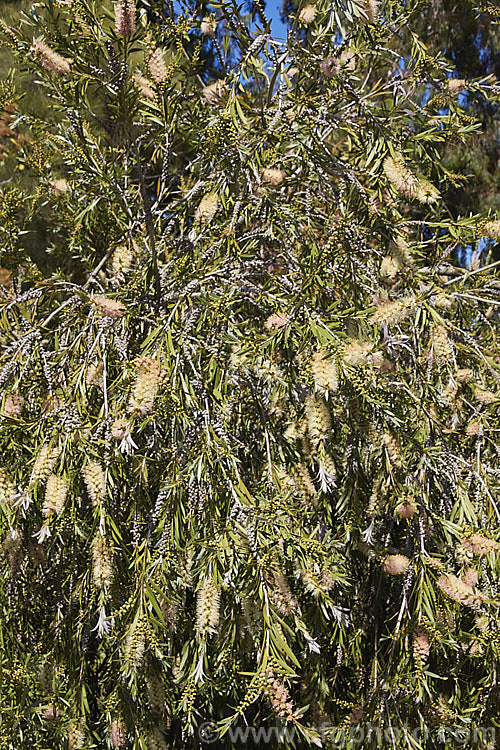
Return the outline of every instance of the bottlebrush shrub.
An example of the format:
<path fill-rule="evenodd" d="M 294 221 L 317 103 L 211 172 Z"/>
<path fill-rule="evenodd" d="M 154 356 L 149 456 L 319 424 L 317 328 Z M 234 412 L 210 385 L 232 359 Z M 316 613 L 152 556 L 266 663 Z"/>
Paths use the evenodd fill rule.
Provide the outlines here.
<path fill-rule="evenodd" d="M 218 747 L 232 747 L 228 727 L 240 724 L 294 727 L 297 742 L 320 744 L 320 725 L 375 724 L 382 729 L 432 724 L 445 705 L 454 726 L 490 726 L 499 713 L 494 661 L 499 658 L 498 561 L 498 267 L 488 263 L 469 272 L 456 263 L 457 247 L 473 244 L 490 215 L 451 219 L 443 198 L 459 180 L 441 165 L 441 145 L 464 142 L 477 128 L 450 93 L 444 60 L 431 58 L 411 31 L 416 4 L 387 2 L 367 21 L 367 5 L 319 0 L 306 26 L 296 18 L 285 43 L 271 37 L 263 14 L 238 17 L 229 1 L 202 8 L 126 2 L 111 5 L 78 1 L 43 5 L 16 29 L 3 27 L 3 38 L 18 58 L 17 79 L 28 71 L 51 105 L 36 117 L 19 101 L 24 146 L 13 182 L 1 185 L 0 446 L 2 661 L 2 748 L 200 747 L 199 726 L 209 720 L 219 727 Z M 427 88 L 442 88 L 446 110 L 426 112 Z M 497 92 L 488 80 L 468 82 L 468 91 L 493 100 Z M 422 201 L 394 180 L 394 169 L 431 197 Z M 350 60 L 332 75 L 323 74 L 324 60 Z M 410 496 L 415 513 L 393 512 Z M 403 560 L 400 570 L 387 574 L 388 561 Z M 425 634 L 426 642 L 416 655 L 415 634 Z M 51 664 L 50 680 L 38 679 Z"/>

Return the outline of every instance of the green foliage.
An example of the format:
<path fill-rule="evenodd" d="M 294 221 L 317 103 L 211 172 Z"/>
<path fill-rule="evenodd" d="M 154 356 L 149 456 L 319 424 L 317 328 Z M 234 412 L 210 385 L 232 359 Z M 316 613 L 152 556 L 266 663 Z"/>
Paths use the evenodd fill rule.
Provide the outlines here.
<path fill-rule="evenodd" d="M 498 484 L 498 264 L 489 259 L 466 270 L 455 262 L 457 247 L 500 236 L 500 222 L 493 214 L 451 214 L 442 195 L 467 181 L 442 156 L 444 143 L 460 152 L 480 131 L 449 82 L 450 62 L 431 52 L 416 33 L 422 4 L 390 2 L 380 11 L 375 3 L 319 1 L 314 14 L 295 19 L 286 43 L 277 44 L 260 19 L 240 17 L 231 2 L 214 5 L 215 37 L 202 33 L 205 14 L 160 12 L 146 5 L 46 2 L 15 29 L 4 27 L 3 37 L 16 56 L 15 85 L 32 75 L 51 107 L 36 113 L 21 99 L 16 119 L 25 134 L 12 184 L 2 186 L 0 416 L 1 586 L 1 748 L 202 748 L 205 722 L 217 724 L 216 747 L 235 747 L 234 726 L 283 727 L 296 732 L 274 746 L 337 745 L 344 730 L 378 728 L 362 747 L 389 744 L 379 732 L 399 732 L 398 748 L 440 747 L 440 729 L 498 728 Z M 471 91 L 497 105 L 499 86 L 485 76 L 467 82 Z M 218 65 L 207 66 L 201 56 L 201 37 Z"/>

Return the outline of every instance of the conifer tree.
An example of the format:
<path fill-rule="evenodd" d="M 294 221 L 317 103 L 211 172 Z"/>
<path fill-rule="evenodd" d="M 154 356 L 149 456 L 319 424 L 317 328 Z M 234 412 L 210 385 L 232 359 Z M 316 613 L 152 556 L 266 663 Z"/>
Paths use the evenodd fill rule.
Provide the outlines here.
<path fill-rule="evenodd" d="M 463 109 L 459 89 L 449 85 L 454 65 L 421 42 L 419 1 L 323 0 L 297 8 L 286 43 L 272 39 L 262 3 L 246 16 L 229 0 L 201 8 L 120 0 L 113 5 L 85 0 L 44 1 L 15 28 L 2 23 L 2 40 L 17 60 L 14 73 L 2 86 L 2 106 L 18 103 L 14 123 L 24 142 L 1 200 L 0 307 L 1 697 L 0 748 L 162 748 L 241 747 L 261 730 L 260 744 L 270 747 L 453 747 L 463 741 L 490 750 L 498 732 L 499 445 L 498 264 L 492 261 L 467 271 L 456 262 L 456 250 L 484 237 L 500 238 L 500 217 L 492 212 L 452 212 L 443 196 L 466 179 L 449 169 L 442 147 L 466 148 L 481 126 Z M 486 75 L 468 79 L 468 90 L 496 107 L 500 92 L 495 80 Z M 51 104 L 35 112 L 19 94 L 28 75 Z M 421 97 L 431 78 L 433 95 L 426 104 Z"/>

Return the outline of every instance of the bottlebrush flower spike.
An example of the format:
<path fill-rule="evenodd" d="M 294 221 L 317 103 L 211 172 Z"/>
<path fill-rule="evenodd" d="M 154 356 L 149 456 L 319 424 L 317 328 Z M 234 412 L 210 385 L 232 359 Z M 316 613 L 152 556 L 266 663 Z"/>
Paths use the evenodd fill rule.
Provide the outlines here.
<path fill-rule="evenodd" d="M 203 637 L 215 632 L 219 621 L 220 607 L 220 592 L 218 586 L 209 578 L 198 592 L 197 599 L 197 613 L 196 628 L 198 633 Z"/>
<path fill-rule="evenodd" d="M 71 59 L 65 58 L 58 54 L 43 42 L 37 40 L 33 42 L 32 49 L 37 57 L 39 58 L 42 65 L 48 70 L 56 75 L 67 75 L 70 73 Z"/>
<path fill-rule="evenodd" d="M 410 560 L 405 556 L 400 554 L 396 554 L 387 556 L 384 562 L 383 566 L 383 570 L 387 573 L 391 575 L 402 575 L 407 571 L 410 564 Z"/>
<path fill-rule="evenodd" d="M 379 14 L 380 8 L 380 3 L 376 0 L 363 0 L 362 6 L 363 16 L 359 20 L 363 23 L 367 23 L 372 25 L 376 23 Z"/>
<path fill-rule="evenodd" d="M 120 0 L 115 7 L 115 29 L 117 34 L 124 37 L 132 35 L 136 29 L 135 16 L 136 9 L 134 0 Z"/>
<path fill-rule="evenodd" d="M 53 513 L 57 515 L 61 513 L 65 503 L 68 490 L 68 482 L 62 477 L 52 474 L 47 481 L 44 504 L 42 510 L 43 514 L 47 516 Z"/>
<path fill-rule="evenodd" d="M 152 78 L 158 83 L 162 83 L 167 77 L 167 68 L 163 56 L 161 48 L 156 48 L 152 53 L 149 59 L 149 67 Z"/>

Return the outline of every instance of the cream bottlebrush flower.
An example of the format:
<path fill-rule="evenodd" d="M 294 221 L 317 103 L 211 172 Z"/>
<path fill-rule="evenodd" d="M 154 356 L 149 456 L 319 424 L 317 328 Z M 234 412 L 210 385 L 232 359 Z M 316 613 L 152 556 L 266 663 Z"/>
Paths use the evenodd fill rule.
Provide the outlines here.
<path fill-rule="evenodd" d="M 397 236 L 395 240 L 391 244 L 390 251 L 391 249 L 391 257 L 398 263 L 400 268 L 403 267 L 414 268 L 414 261 L 411 248 L 407 241 L 401 236 Z"/>
<path fill-rule="evenodd" d="M 135 17 L 136 9 L 135 4 L 135 0 L 118 0 L 118 1 L 115 7 L 115 29 L 117 34 L 126 37 L 131 36 L 134 32 L 136 28 Z"/>
<path fill-rule="evenodd" d="M 126 309 L 124 304 L 117 300 L 108 298 L 104 296 L 93 296 L 92 302 L 100 313 L 105 316 L 114 319 L 122 317 Z"/>
<path fill-rule="evenodd" d="M 376 0 L 362 0 L 362 11 L 363 15 L 359 19 L 361 23 L 375 24 L 379 15 L 380 9 L 380 3 Z"/>
<path fill-rule="evenodd" d="M 15 485 L 10 478 L 7 472 L 2 468 L 0 468 L 0 503 L 5 506 L 9 507 L 13 501 L 17 493 L 17 490 Z"/>
<path fill-rule="evenodd" d="M 339 383 L 337 365 L 335 359 L 329 355 L 327 351 L 320 348 L 313 355 L 310 362 L 311 370 L 316 388 L 328 392 L 333 392 L 337 390 Z"/>
<path fill-rule="evenodd" d="M 373 349 L 373 343 L 365 341 L 361 343 L 355 340 L 352 340 L 344 345 L 343 358 L 347 364 L 355 366 L 366 366 L 370 361 L 369 357 L 370 353 Z"/>
<path fill-rule="evenodd" d="M 298 18 L 299 21 L 306 25 L 310 24 L 314 21 L 316 14 L 316 5 L 306 5 L 300 12 Z"/>
<path fill-rule="evenodd" d="M 401 265 L 395 257 L 390 255 L 384 257 L 381 263 L 380 270 L 380 274 L 382 279 L 392 280 L 396 277 L 398 273 L 401 268 Z"/>
<path fill-rule="evenodd" d="M 466 436 L 482 436 L 484 431 L 481 423 L 476 421 L 469 423 L 466 429 Z"/>
<path fill-rule="evenodd" d="M 388 555 L 385 559 L 383 565 L 383 571 L 391 575 L 402 575 L 406 573 L 408 569 L 410 564 L 410 560 L 406 556 L 400 554 Z"/>
<path fill-rule="evenodd" d="M 57 515 L 61 513 L 64 507 L 68 490 L 68 484 L 67 480 L 60 476 L 52 474 L 48 478 L 46 486 L 45 497 L 42 510 L 43 514 L 47 516 L 54 513 Z"/>
<path fill-rule="evenodd" d="M 130 423 L 126 419 L 120 418 L 112 423 L 110 430 L 112 437 L 117 440 L 121 440 L 127 436 L 130 432 Z"/>
<path fill-rule="evenodd" d="M 39 481 L 43 482 L 51 472 L 59 456 L 59 451 L 56 447 L 51 447 L 47 444 L 44 444 L 41 449 L 36 459 L 32 470 L 29 485 Z"/>
<path fill-rule="evenodd" d="M 104 536 L 99 536 L 94 543 L 93 548 L 93 566 L 92 568 L 94 581 L 97 587 L 101 589 L 105 589 L 109 587 L 111 583 L 113 574 L 113 552 L 111 547 Z"/>
<path fill-rule="evenodd" d="M 68 191 L 69 187 L 68 181 L 64 178 L 59 178 L 51 181 L 52 190 L 54 194 L 59 196 L 64 194 Z"/>
<path fill-rule="evenodd" d="M 166 80 L 168 73 L 164 59 L 162 50 L 158 48 L 151 53 L 149 60 L 149 69 L 152 77 L 156 83 L 161 83 Z"/>
<path fill-rule="evenodd" d="M 437 201 L 440 195 L 431 183 L 424 179 L 419 179 L 409 170 L 404 161 L 403 156 L 400 154 L 395 157 L 388 156 L 384 161 L 383 168 L 386 176 L 398 193 L 409 199 L 415 199 L 423 203 L 432 203 Z"/>
<path fill-rule="evenodd" d="M 1 412 L 2 416 L 14 418 L 17 418 L 21 416 L 22 411 L 24 404 L 24 399 L 22 396 L 14 394 L 8 394 L 5 398 Z"/>
<path fill-rule="evenodd" d="M 446 328 L 440 325 L 436 325 L 432 327 L 431 336 L 431 344 L 434 355 L 436 357 L 437 361 L 443 364 L 449 362 L 453 355 L 453 346 L 447 334 Z"/>
<path fill-rule="evenodd" d="M 154 84 L 151 80 L 143 76 L 137 74 L 133 76 L 133 80 L 135 87 L 139 90 L 143 97 L 149 100 L 154 101 L 156 95 L 153 88 Z"/>
<path fill-rule="evenodd" d="M 351 50 L 348 49 L 343 51 L 339 57 L 329 56 L 331 57 L 326 58 L 320 62 L 320 70 L 323 75 L 328 78 L 332 78 L 338 75 L 342 71 L 353 72 L 355 65 L 355 53 Z"/>
<path fill-rule="evenodd" d="M 469 382 L 473 377 L 473 370 L 466 368 L 462 368 L 456 370 L 454 377 L 457 382 Z"/>
<path fill-rule="evenodd" d="M 210 634 L 216 632 L 219 621 L 220 611 L 220 590 L 213 580 L 209 578 L 199 590 L 197 596 L 197 617 L 196 626 L 197 632 L 201 637 L 205 637 Z"/>
<path fill-rule="evenodd" d="M 106 482 L 105 473 L 102 467 L 97 461 L 89 460 L 83 470 L 83 475 L 89 496 L 95 504 L 99 504 L 104 501 L 106 488 Z"/>
<path fill-rule="evenodd" d="M 463 79 L 454 78 L 450 78 L 447 82 L 447 88 L 450 93 L 457 93 L 461 92 L 467 88 L 467 82 Z"/>
<path fill-rule="evenodd" d="M 380 326 L 387 325 L 394 325 L 405 321 L 413 312 L 416 306 L 416 297 L 412 296 L 408 296 L 397 300 L 387 302 L 380 304 L 375 312 L 371 315 L 371 321 Z"/>
<path fill-rule="evenodd" d="M 487 222 L 486 222 L 482 228 L 482 232 L 481 232 L 483 236 L 495 239 L 500 239 L 500 220 L 492 220 Z"/>
<path fill-rule="evenodd" d="M 400 155 L 395 157 L 387 156 L 383 163 L 383 170 L 390 183 L 394 186 L 397 191 L 407 197 L 409 197 L 414 187 L 416 181 L 414 176 L 407 167 L 402 156 Z"/>
<path fill-rule="evenodd" d="M 94 386 L 103 386 L 103 372 L 104 368 L 102 362 L 95 362 L 90 364 L 87 370 L 85 380 L 87 387 Z"/>
<path fill-rule="evenodd" d="M 214 16 L 208 16 L 203 18 L 200 24 L 200 29 L 203 34 L 209 36 L 213 36 L 216 30 L 217 26 L 217 22 Z"/>
<path fill-rule="evenodd" d="M 32 45 L 32 49 L 37 57 L 39 58 L 42 65 L 48 70 L 56 75 L 67 75 L 70 73 L 71 59 L 64 58 L 53 50 L 43 42 L 35 40 Z"/>
<path fill-rule="evenodd" d="M 127 245 L 120 245 L 115 250 L 112 257 L 112 267 L 113 273 L 120 276 L 127 272 L 130 268 L 133 260 L 133 253 Z"/>
<path fill-rule="evenodd" d="M 307 399 L 305 410 L 308 432 L 313 442 L 318 442 L 327 439 L 331 430 L 331 416 L 328 407 L 324 401 L 313 395 Z"/>
<path fill-rule="evenodd" d="M 196 222 L 207 223 L 213 219 L 217 211 L 219 205 L 219 201 L 217 193 L 209 193 L 203 197 L 195 212 L 194 219 Z"/>
<path fill-rule="evenodd" d="M 289 481 L 291 482 L 291 486 L 295 488 L 305 500 L 310 499 L 314 501 L 317 495 L 317 491 L 315 487 L 308 469 L 304 464 L 297 464 L 290 471 Z M 286 489 L 288 475 L 285 475 L 283 484 Z"/>
<path fill-rule="evenodd" d="M 274 186 L 280 185 L 284 180 L 286 176 L 286 172 L 284 170 L 275 168 L 264 168 L 261 173 L 263 182 L 270 184 Z"/>
<path fill-rule="evenodd" d="M 415 197 L 418 201 L 424 204 L 429 204 L 434 203 L 440 198 L 440 194 L 438 190 L 426 179 L 420 178 L 417 182 Z"/>
<path fill-rule="evenodd" d="M 336 57 L 331 56 L 322 60 L 319 65 L 320 71 L 325 77 L 329 78 L 333 78 L 339 73 L 340 67 L 340 59 Z"/>
<path fill-rule="evenodd" d="M 0 267 L 0 287 L 11 288 L 12 286 L 12 273 L 10 270 Z"/>
<path fill-rule="evenodd" d="M 479 578 L 478 572 L 474 568 L 468 567 L 462 576 L 462 581 L 468 585 L 476 586 L 478 582 Z"/>
<path fill-rule="evenodd" d="M 153 410 L 154 400 L 157 394 L 162 377 L 162 370 L 157 360 L 149 356 L 144 356 L 135 360 L 137 375 L 136 380 L 129 404 L 130 410 L 135 411 L 143 415 Z"/>
<path fill-rule="evenodd" d="M 292 595 L 288 583 L 282 573 L 274 571 L 271 578 L 271 582 L 270 597 L 275 607 L 281 615 L 285 616 L 298 609 L 298 604 L 296 600 Z"/>
<path fill-rule="evenodd" d="M 287 325 L 289 321 L 288 317 L 283 313 L 274 313 L 265 320 L 264 327 L 267 330 L 279 329 Z"/>
<path fill-rule="evenodd" d="M 128 634 L 125 639 L 123 646 L 123 658 L 126 666 L 133 669 L 137 669 L 140 665 L 144 657 L 145 649 L 145 637 L 139 624 L 135 630 Z"/>

